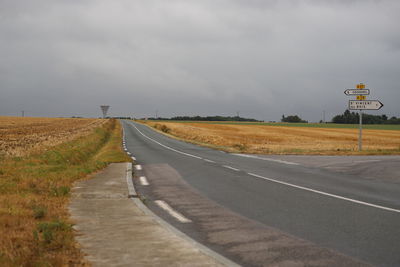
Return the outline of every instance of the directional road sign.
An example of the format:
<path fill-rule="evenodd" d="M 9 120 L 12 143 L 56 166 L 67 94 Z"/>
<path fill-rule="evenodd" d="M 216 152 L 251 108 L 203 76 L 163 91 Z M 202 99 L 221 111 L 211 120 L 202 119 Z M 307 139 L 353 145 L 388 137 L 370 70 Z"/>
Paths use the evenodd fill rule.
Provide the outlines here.
<path fill-rule="evenodd" d="M 356 88 L 359 89 L 365 89 L 365 85 L 366 84 L 360 83 L 356 85 Z"/>
<path fill-rule="evenodd" d="M 383 103 L 377 100 L 349 100 L 349 109 L 352 110 L 378 110 L 383 107 Z"/>
<path fill-rule="evenodd" d="M 347 95 L 368 95 L 370 94 L 370 90 L 368 89 L 347 89 L 343 92 Z"/>

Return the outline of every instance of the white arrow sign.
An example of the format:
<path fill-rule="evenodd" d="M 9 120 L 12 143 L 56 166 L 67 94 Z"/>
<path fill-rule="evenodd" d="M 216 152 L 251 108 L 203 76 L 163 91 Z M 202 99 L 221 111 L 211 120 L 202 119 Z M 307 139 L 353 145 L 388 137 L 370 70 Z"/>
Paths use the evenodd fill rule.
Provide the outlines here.
<path fill-rule="evenodd" d="M 370 94 L 370 90 L 368 89 L 347 89 L 343 92 L 347 95 L 368 95 Z"/>
<path fill-rule="evenodd" d="M 349 110 L 378 110 L 383 107 L 383 103 L 377 100 L 349 100 Z"/>

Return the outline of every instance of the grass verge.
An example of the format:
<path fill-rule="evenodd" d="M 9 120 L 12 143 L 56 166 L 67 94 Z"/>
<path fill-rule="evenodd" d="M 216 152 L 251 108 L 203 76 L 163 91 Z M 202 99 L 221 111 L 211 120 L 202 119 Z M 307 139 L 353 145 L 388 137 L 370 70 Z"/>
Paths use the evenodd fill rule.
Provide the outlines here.
<path fill-rule="evenodd" d="M 74 233 L 67 209 L 71 188 L 74 182 L 85 177 L 92 173 L 105 167 L 112 162 L 126 162 L 131 160 L 123 151 L 121 145 L 121 138 L 122 132 L 120 124 L 115 120 L 110 120 L 90 134 L 69 142 L 23 157 L 0 157 L 0 266 L 46 266 L 87 265 L 77 243 L 74 238 Z"/>

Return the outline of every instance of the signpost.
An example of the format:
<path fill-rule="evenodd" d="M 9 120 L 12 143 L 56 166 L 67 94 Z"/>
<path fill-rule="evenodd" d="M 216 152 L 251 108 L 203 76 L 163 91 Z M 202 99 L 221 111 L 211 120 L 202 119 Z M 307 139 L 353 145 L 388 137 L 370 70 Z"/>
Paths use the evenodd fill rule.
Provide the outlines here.
<path fill-rule="evenodd" d="M 370 90 L 368 89 L 347 89 L 343 92 L 347 95 L 368 95 L 370 94 Z"/>
<path fill-rule="evenodd" d="M 362 110 L 378 110 L 383 107 L 383 103 L 377 100 L 366 100 L 366 95 L 370 95 L 370 91 L 369 89 L 365 89 L 365 85 L 362 83 L 360 83 L 356 85 L 356 89 L 347 89 L 343 92 L 347 95 L 354 95 L 356 96 L 356 100 L 349 100 L 349 110 L 359 110 L 359 138 L 358 145 L 359 151 L 362 151 Z"/>
<path fill-rule="evenodd" d="M 376 100 L 349 100 L 349 109 L 352 110 L 379 110 L 383 105 L 380 101 Z"/>

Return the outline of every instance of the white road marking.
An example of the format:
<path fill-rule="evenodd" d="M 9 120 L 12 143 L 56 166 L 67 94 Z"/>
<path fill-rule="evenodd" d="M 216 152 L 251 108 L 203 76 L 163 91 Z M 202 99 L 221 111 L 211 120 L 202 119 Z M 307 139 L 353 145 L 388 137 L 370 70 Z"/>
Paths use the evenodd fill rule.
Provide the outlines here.
<path fill-rule="evenodd" d="M 172 151 L 188 156 L 199 159 L 203 159 L 201 157 L 197 156 L 187 153 L 174 149 L 159 142 L 149 137 L 144 134 L 134 125 L 132 125 L 141 135 L 150 140 Z"/>
<path fill-rule="evenodd" d="M 142 170 L 142 166 L 140 165 L 135 165 L 135 169 L 138 170 Z"/>
<path fill-rule="evenodd" d="M 269 158 L 260 157 L 255 155 L 241 154 L 231 154 L 234 155 L 243 157 L 252 158 L 268 161 L 280 163 L 290 165 L 300 165 L 300 164 L 292 162 L 281 160 L 277 159 Z"/>
<path fill-rule="evenodd" d="M 216 162 L 208 159 L 204 159 L 204 161 L 211 163 L 215 163 Z"/>
<path fill-rule="evenodd" d="M 236 171 L 240 171 L 240 170 L 230 166 L 226 165 L 222 165 L 223 167 Z"/>
<path fill-rule="evenodd" d="M 126 153 L 129 155 L 131 155 L 131 153 L 129 152 Z"/>
<path fill-rule="evenodd" d="M 141 185 L 146 186 L 150 185 L 149 184 L 145 176 L 142 176 L 139 178 Z"/>
<path fill-rule="evenodd" d="M 400 210 L 374 204 L 354 199 L 348 198 L 333 194 L 313 189 L 284 182 L 252 173 L 248 173 L 248 175 L 266 180 L 280 184 L 311 192 L 343 200 L 363 205 L 380 209 L 393 212 L 400 213 Z M 233 155 L 269 161 L 277 162 L 290 165 L 301 165 L 297 163 L 280 160 L 268 158 L 259 157 L 254 155 L 240 154 L 233 154 Z M 162 144 L 155 140 L 143 134 L 136 126 L 132 124 L 132 125 L 141 135 L 150 140 L 168 149 L 184 155 L 185 155 L 199 159 L 203 159 L 197 156 L 180 151 L 176 150 L 172 148 Z M 240 171 L 240 170 L 227 165 L 223 165 L 223 167 L 231 169 L 236 171 Z M 134 167 L 140 166 L 141 170 L 141 165 L 137 165 Z M 225 153 L 224 150 L 220 152 Z"/>
<path fill-rule="evenodd" d="M 131 156 L 132 160 L 136 161 L 136 158 L 133 156 Z"/>
<path fill-rule="evenodd" d="M 343 200 L 363 205 L 380 209 L 384 210 L 389 211 L 400 213 L 400 210 L 382 206 L 366 202 L 353 199 L 321 191 L 309 188 L 288 183 L 274 179 L 265 177 L 263 176 L 252 173 L 248 173 L 249 175 L 266 180 L 280 184 L 311 192 Z"/>
<path fill-rule="evenodd" d="M 170 207 L 165 201 L 161 200 L 156 200 L 155 203 L 161 208 L 166 211 L 173 217 L 182 223 L 188 223 L 192 222 L 192 221 L 181 214 Z"/>
<path fill-rule="evenodd" d="M 379 162 L 382 160 L 356 160 L 358 161 L 353 161 L 353 163 L 364 163 L 375 162 Z"/>

